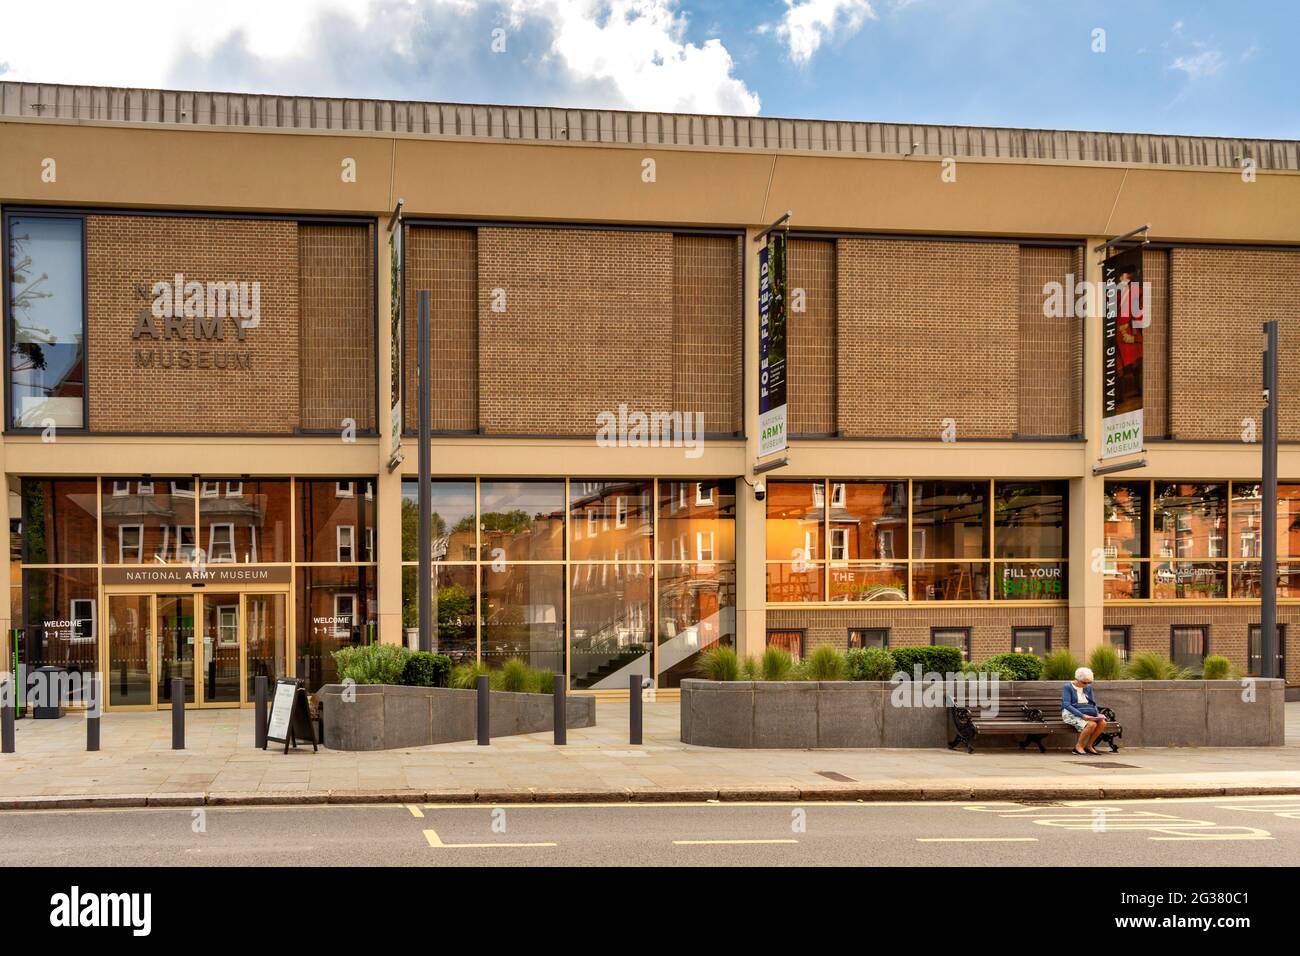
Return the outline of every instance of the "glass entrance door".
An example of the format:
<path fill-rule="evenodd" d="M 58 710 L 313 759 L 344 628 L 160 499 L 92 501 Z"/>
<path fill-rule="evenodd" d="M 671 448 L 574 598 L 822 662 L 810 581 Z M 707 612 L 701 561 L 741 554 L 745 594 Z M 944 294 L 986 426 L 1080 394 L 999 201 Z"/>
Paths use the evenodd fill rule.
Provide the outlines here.
<path fill-rule="evenodd" d="M 156 596 L 158 621 L 157 652 L 157 703 L 161 708 L 172 704 L 172 680 L 178 677 L 184 679 L 184 699 L 187 704 L 196 702 L 195 659 L 196 622 L 195 613 L 196 597 L 191 594 L 160 594 Z"/>
<path fill-rule="evenodd" d="M 105 675 L 107 685 L 109 706 L 146 706 L 152 704 L 153 657 L 152 630 L 153 626 L 152 595 L 146 594 L 110 595 L 108 601 L 108 646 L 109 650 L 108 671 Z"/>
<path fill-rule="evenodd" d="M 205 594 L 199 598 L 203 607 L 201 693 L 201 702 L 205 704 L 237 704 L 241 702 L 241 659 L 240 596 L 236 594 Z"/>
<path fill-rule="evenodd" d="M 287 596 L 283 593 L 249 593 L 244 596 L 246 659 L 246 701 L 255 699 L 255 681 L 258 676 L 266 676 L 271 689 L 278 677 L 287 676 Z"/>

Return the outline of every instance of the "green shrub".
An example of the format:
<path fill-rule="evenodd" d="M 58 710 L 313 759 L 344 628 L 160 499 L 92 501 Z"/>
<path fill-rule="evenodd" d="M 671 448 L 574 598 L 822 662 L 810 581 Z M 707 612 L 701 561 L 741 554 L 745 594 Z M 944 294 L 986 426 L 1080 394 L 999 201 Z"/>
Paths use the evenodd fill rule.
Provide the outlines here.
<path fill-rule="evenodd" d="M 844 680 L 846 676 L 847 664 L 845 656 L 833 647 L 822 646 L 813 650 L 805 662 L 805 675 L 808 680 L 833 681 Z"/>
<path fill-rule="evenodd" d="M 997 673 L 1001 680 L 1020 680 L 1029 681 L 1041 679 L 1044 661 L 1034 653 L 1012 652 L 992 656 L 974 668 L 980 672 Z"/>
<path fill-rule="evenodd" d="M 544 694 L 554 694 L 554 672 L 549 669 L 530 670 L 530 682 L 533 692 Z"/>
<path fill-rule="evenodd" d="M 1087 665 L 1093 672 L 1096 680 L 1113 680 L 1120 679 L 1122 672 L 1122 664 L 1117 650 L 1112 645 L 1104 644 L 1095 648 L 1089 656 Z"/>
<path fill-rule="evenodd" d="M 740 665 L 740 679 L 744 681 L 758 681 L 762 679 L 760 665 L 758 660 L 752 656 L 744 658 Z"/>
<path fill-rule="evenodd" d="M 923 645 L 898 648 L 891 651 L 898 671 L 904 672 L 908 677 L 912 677 L 915 665 L 921 665 L 922 673 L 957 673 L 963 669 L 963 661 L 961 651 L 957 648 L 945 646 Z"/>
<path fill-rule="evenodd" d="M 491 670 L 484 662 L 467 662 L 453 668 L 449 680 L 449 687 L 475 690 L 478 676 L 492 676 Z"/>
<path fill-rule="evenodd" d="M 1225 656 L 1211 655 L 1204 658 L 1202 675 L 1204 680 L 1217 680 L 1230 679 L 1232 670 L 1230 662 Z"/>
<path fill-rule="evenodd" d="M 512 692 L 526 692 L 530 690 L 530 677 L 529 668 L 521 658 L 510 658 L 504 662 L 500 670 L 493 675 L 493 688 L 501 691 Z"/>
<path fill-rule="evenodd" d="M 794 669 L 794 662 L 792 656 L 782 648 L 776 647 L 766 647 L 759 664 L 759 680 L 768 681 L 779 681 L 790 680 Z"/>
<path fill-rule="evenodd" d="M 336 663 L 339 682 L 349 679 L 358 684 L 399 684 L 411 651 L 399 644 L 374 643 L 374 644 L 343 647 L 331 653 Z"/>
<path fill-rule="evenodd" d="M 1045 680 L 1072 680 L 1077 669 L 1081 666 L 1076 658 L 1072 656 L 1068 650 L 1061 649 L 1048 654 L 1043 660 L 1041 678 Z"/>
<path fill-rule="evenodd" d="M 703 679 L 718 681 L 735 681 L 739 679 L 740 667 L 737 655 L 734 649 L 724 646 L 718 646 L 700 653 L 696 671 Z"/>
<path fill-rule="evenodd" d="M 1189 672 L 1168 659 L 1154 652 L 1143 652 L 1133 656 L 1124 671 L 1124 676 L 1129 679 L 1140 680 L 1173 680 L 1186 679 L 1190 676 Z"/>
<path fill-rule="evenodd" d="M 451 660 L 448 656 L 427 652 L 412 652 L 408 658 L 401 676 L 401 683 L 408 686 L 437 687 L 447 686 L 451 668 Z"/>
<path fill-rule="evenodd" d="M 850 649 L 846 656 L 846 667 L 848 679 L 858 681 L 889 681 L 897 669 L 894 655 L 887 649 L 875 647 Z"/>

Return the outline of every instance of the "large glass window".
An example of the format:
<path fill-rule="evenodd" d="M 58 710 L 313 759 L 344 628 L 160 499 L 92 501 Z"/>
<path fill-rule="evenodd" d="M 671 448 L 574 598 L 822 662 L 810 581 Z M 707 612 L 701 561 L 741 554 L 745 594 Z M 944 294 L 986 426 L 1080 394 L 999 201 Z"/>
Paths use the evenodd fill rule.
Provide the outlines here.
<path fill-rule="evenodd" d="M 12 216 L 7 221 L 9 241 L 10 422 L 16 428 L 85 427 L 85 302 L 84 223 L 80 217 Z"/>
<path fill-rule="evenodd" d="M 647 481 L 595 481 L 574 479 L 569 482 L 569 558 L 575 561 L 648 561 L 654 559 L 651 543 L 653 529 L 652 483 Z"/>
<path fill-rule="evenodd" d="M 373 643 L 377 638 L 375 596 L 375 569 L 368 567 L 316 567 L 297 568 L 298 593 L 297 598 L 298 632 L 296 675 L 306 678 L 310 690 L 337 681 L 337 671 L 332 652 L 342 647 Z"/>
<path fill-rule="evenodd" d="M 562 560 L 564 556 L 564 542 L 565 486 L 563 481 L 493 481 L 480 482 L 480 558 L 487 561 L 537 561 Z"/>
<path fill-rule="evenodd" d="M 264 480 L 221 479 L 202 481 L 199 502 L 199 547 L 203 549 L 208 563 L 273 563 L 290 561 L 290 483 L 286 480 Z"/>
<path fill-rule="evenodd" d="M 659 481 L 658 556 L 660 560 L 683 561 L 735 561 L 735 480 L 728 479 L 700 481 Z"/>
<path fill-rule="evenodd" d="M 21 536 L 21 559 L 24 564 L 96 564 L 97 511 L 96 498 L 96 482 L 92 479 L 59 480 L 10 478 L 10 487 L 18 486 L 21 499 L 21 512 L 11 515 L 11 520 L 20 518 Z"/>
<path fill-rule="evenodd" d="M 99 612 L 98 607 L 98 571 L 93 568 L 49 568 L 22 570 L 22 599 L 19 615 L 13 626 L 21 629 L 24 640 L 24 658 L 30 668 L 48 665 L 82 672 L 86 677 L 98 669 Z"/>
<path fill-rule="evenodd" d="M 695 676 L 698 656 L 701 652 L 720 646 L 735 647 L 735 564 L 711 562 L 686 564 L 660 563 L 659 568 L 659 687 L 678 687 L 682 679 Z"/>
<path fill-rule="evenodd" d="M 576 689 L 626 690 L 631 675 L 651 676 L 651 655 L 653 644 L 653 611 L 654 567 L 649 561 L 634 563 L 574 563 L 569 566 L 570 586 L 572 687 Z"/>
<path fill-rule="evenodd" d="M 375 561 L 375 483 L 373 479 L 347 479 L 327 480 L 303 479 L 297 481 L 297 560 L 304 562 L 330 563 L 368 563 Z"/>
<path fill-rule="evenodd" d="M 196 523 L 197 519 L 195 485 L 193 479 L 130 478 L 104 478 L 101 483 L 101 500 L 103 527 L 103 564 L 193 563 L 196 558 Z"/>
<path fill-rule="evenodd" d="M 480 566 L 483 603 L 481 658 L 491 667 L 498 668 L 509 659 L 518 658 L 530 667 L 560 673 L 564 673 L 565 595 L 564 569 L 562 565 L 512 564 L 496 567 L 489 563 Z"/>
<path fill-rule="evenodd" d="M 432 630 L 433 652 L 447 655 L 456 664 L 473 662 L 477 655 L 477 568 L 473 565 L 434 564 L 432 593 L 434 626 Z M 402 589 L 405 642 L 409 648 L 417 648 L 419 623 L 418 600 L 418 565 L 403 568 Z"/>
<path fill-rule="evenodd" d="M 431 482 L 431 500 L 433 543 L 432 560 L 440 562 L 475 561 L 477 554 L 475 484 L 474 480 L 436 480 Z M 402 483 L 402 561 L 418 561 L 418 481 L 405 479 Z"/>

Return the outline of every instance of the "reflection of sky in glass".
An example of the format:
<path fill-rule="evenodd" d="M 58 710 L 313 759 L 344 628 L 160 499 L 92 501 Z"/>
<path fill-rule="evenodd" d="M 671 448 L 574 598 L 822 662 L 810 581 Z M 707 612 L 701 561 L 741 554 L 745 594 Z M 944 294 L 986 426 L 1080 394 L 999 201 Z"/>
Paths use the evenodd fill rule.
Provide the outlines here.
<path fill-rule="evenodd" d="M 11 221 L 11 298 L 16 352 L 11 356 L 17 414 L 35 410 L 34 404 L 52 396 L 75 399 L 79 408 L 81 395 L 80 367 L 83 335 L 82 222 L 75 219 L 37 219 L 17 218 Z M 74 380 L 70 387 L 64 379 Z"/>

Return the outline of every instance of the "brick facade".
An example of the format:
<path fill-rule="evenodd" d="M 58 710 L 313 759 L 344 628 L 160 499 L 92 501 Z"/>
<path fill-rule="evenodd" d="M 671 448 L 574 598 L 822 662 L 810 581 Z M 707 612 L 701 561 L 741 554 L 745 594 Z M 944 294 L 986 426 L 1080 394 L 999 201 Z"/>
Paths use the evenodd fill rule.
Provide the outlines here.
<path fill-rule="evenodd" d="M 290 432 L 298 426 L 298 332 L 299 308 L 297 228 L 295 222 L 168 217 L 87 216 L 86 223 L 88 325 L 89 423 L 91 430 L 134 432 Z M 169 339 L 131 338 L 139 319 L 150 315 L 154 282 L 171 281 L 178 272 L 189 282 L 260 282 L 260 323 L 239 342 L 230 321 L 224 323 L 223 340 L 196 341 L 192 333 Z M 150 368 L 137 362 L 137 352 L 153 362 Z"/>
<path fill-rule="evenodd" d="M 792 435 L 834 435 L 837 431 L 837 351 L 836 244 L 829 240 L 791 239 L 788 246 L 788 268 L 791 297 L 802 296 L 802 312 L 793 303 L 788 318 L 788 375 L 789 431 Z"/>
<path fill-rule="evenodd" d="M 804 653 L 820 646 L 831 646 L 842 651 L 847 648 L 848 628 L 889 627 L 889 646 L 893 648 L 931 644 L 931 628 L 970 628 L 971 659 L 977 662 L 1012 649 L 1012 627 L 1051 627 L 1052 650 L 1068 648 L 1068 608 L 1048 606 L 1017 606 L 1010 601 L 997 606 L 945 606 L 937 603 L 929 606 L 888 608 L 863 606 L 829 609 L 770 608 L 767 613 L 767 629 L 804 629 Z"/>
<path fill-rule="evenodd" d="M 305 223 L 298 225 L 300 276 L 300 368 L 302 428 L 341 431 L 346 420 L 353 420 L 357 431 L 375 430 L 375 311 L 373 226 Z"/>
<path fill-rule="evenodd" d="M 404 407 L 405 428 L 410 431 L 418 430 L 417 379 L 418 291 L 430 291 L 431 379 L 431 426 L 434 430 L 476 432 L 479 426 L 478 342 L 479 328 L 477 278 L 478 262 L 477 230 L 415 227 L 406 227 L 406 262 L 404 314 Z"/>
<path fill-rule="evenodd" d="M 837 244 L 837 291 L 839 330 L 837 373 L 840 434 L 850 437 L 909 437 L 939 439 L 944 418 L 955 420 L 958 438 L 1012 438 L 1017 426 L 1015 347 L 1018 340 L 1018 311 L 1014 294 L 1018 281 L 1018 248 L 1015 244 L 842 238 Z"/>
<path fill-rule="evenodd" d="M 1073 248 L 1025 246 L 1019 249 L 1019 328 L 1015 359 L 1017 372 L 1019 405 L 1016 431 L 1018 435 L 1041 437 L 1070 437 L 1082 434 L 1082 389 L 1078 378 L 1083 341 L 1083 323 L 1080 317 L 1045 315 L 1045 284 L 1056 283 L 1067 290 L 1068 275 L 1073 274 L 1077 253 Z"/>
<path fill-rule="evenodd" d="M 1282 356 L 1300 354 L 1300 314 L 1295 307 L 1300 298 L 1300 253 L 1239 248 L 1174 248 L 1170 257 L 1173 354 L 1171 365 L 1172 406 L 1171 429 L 1175 439 L 1241 441 L 1243 419 L 1253 419 L 1260 428 L 1260 379 L 1263 321 L 1279 319 Z M 1300 441 L 1300 364 L 1283 360 L 1279 366 L 1281 406 L 1279 433 L 1281 441 Z"/>
<path fill-rule="evenodd" d="M 1152 652 L 1166 658 L 1171 656 L 1171 628 L 1175 625 L 1207 625 L 1209 635 L 1207 653 L 1226 657 L 1235 669 L 1243 673 L 1247 671 L 1248 625 L 1260 623 L 1259 605 L 1200 603 L 1186 600 L 1177 605 L 1139 606 L 1107 606 L 1104 614 L 1105 626 L 1126 626 L 1130 628 L 1130 649 L 1132 653 Z M 1285 660 L 1286 678 L 1289 684 L 1300 683 L 1300 606 L 1293 604 L 1278 604 L 1277 622 L 1285 627 Z"/>

